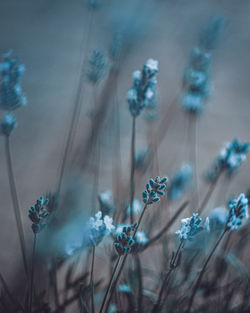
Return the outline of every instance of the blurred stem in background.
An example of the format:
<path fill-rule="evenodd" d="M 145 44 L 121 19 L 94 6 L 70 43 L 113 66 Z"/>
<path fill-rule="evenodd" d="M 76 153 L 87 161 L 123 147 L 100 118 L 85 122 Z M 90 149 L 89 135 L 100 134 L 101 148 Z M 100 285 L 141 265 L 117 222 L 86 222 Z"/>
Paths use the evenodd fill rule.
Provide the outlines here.
<path fill-rule="evenodd" d="M 134 179 L 135 173 L 135 149 L 136 131 L 136 118 L 134 115 L 132 118 L 132 128 L 131 147 L 131 162 L 130 181 L 130 223 L 133 224 L 133 205 L 135 189 L 135 183 Z"/>
<path fill-rule="evenodd" d="M 91 271 L 90 281 L 91 293 L 91 312 L 94 313 L 95 313 L 94 295 L 94 269 L 95 253 L 95 245 L 93 245 L 92 250 L 92 254 Z"/>
<path fill-rule="evenodd" d="M 91 31 L 93 23 L 94 17 L 94 7 L 90 7 L 89 12 L 89 20 L 86 32 L 83 32 L 83 37 L 80 51 L 84 51 L 80 55 L 81 60 L 80 71 L 80 75 L 78 84 L 76 92 L 76 97 L 74 102 L 73 111 L 72 115 L 65 145 L 63 155 L 61 166 L 59 172 L 59 178 L 56 190 L 58 195 L 60 195 L 61 188 L 65 173 L 66 165 L 72 147 L 77 126 L 80 115 L 85 84 L 84 82 L 85 76 L 86 56 L 89 46 Z M 86 41 L 84 39 L 86 33 Z"/>
<path fill-rule="evenodd" d="M 22 256 L 25 273 L 28 279 L 28 270 L 26 254 L 26 247 L 25 243 L 23 227 L 21 218 L 20 207 L 18 198 L 17 191 L 14 174 L 13 170 L 13 166 L 11 153 L 10 144 L 10 140 L 9 136 L 5 136 L 5 150 L 7 166 L 9 184 L 10 188 L 11 195 L 14 211 L 17 228 L 18 232 Z"/>

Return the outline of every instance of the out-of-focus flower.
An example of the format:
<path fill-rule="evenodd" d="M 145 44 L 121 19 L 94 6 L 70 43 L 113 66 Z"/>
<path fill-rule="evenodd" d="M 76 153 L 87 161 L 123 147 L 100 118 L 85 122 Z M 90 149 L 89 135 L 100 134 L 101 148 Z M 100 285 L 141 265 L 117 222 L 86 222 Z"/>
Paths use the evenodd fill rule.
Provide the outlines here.
<path fill-rule="evenodd" d="M 168 181 L 167 177 L 160 178 L 158 175 L 155 179 L 150 178 L 149 183 L 146 184 L 146 190 L 142 193 L 143 201 L 144 203 L 148 205 L 160 201 L 160 197 L 158 196 L 162 196 L 165 194 L 164 190 L 166 189 L 167 185 L 167 181 Z"/>
<path fill-rule="evenodd" d="M 183 82 L 183 86 L 186 91 L 185 95 L 182 102 L 182 107 L 186 110 L 191 113 L 197 114 L 203 111 L 204 104 L 206 100 L 210 94 L 211 88 L 210 80 L 209 75 L 210 77 L 210 72 L 211 54 L 202 52 L 199 48 L 196 48 L 192 51 L 190 59 L 189 64 L 186 68 L 184 74 Z"/>
<path fill-rule="evenodd" d="M 226 229 L 231 230 L 236 230 L 242 226 L 243 222 L 249 218 L 248 209 L 248 200 L 245 195 L 244 193 L 241 193 L 238 198 L 232 200 L 229 204 L 229 209 L 230 209 L 227 223 L 226 228 Z"/>
<path fill-rule="evenodd" d="M 1 134 L 8 137 L 17 126 L 17 123 L 15 117 L 10 113 L 9 113 L 5 115 L 4 119 L 1 123 L 0 125 L 1 127 Z"/>
<path fill-rule="evenodd" d="M 152 102 L 156 101 L 155 92 L 155 86 L 157 82 L 156 77 L 158 70 L 158 61 L 152 59 L 148 59 L 143 68 L 142 71 L 137 70 L 133 74 L 134 86 L 127 92 L 127 100 L 129 105 L 129 109 L 132 116 L 137 117 L 145 107 L 152 107 Z"/>
<path fill-rule="evenodd" d="M 104 52 L 100 50 L 94 50 L 91 57 L 89 61 L 89 70 L 87 73 L 87 77 L 90 82 L 94 84 L 98 83 L 104 76 L 105 75 L 105 71 L 107 67 L 107 64 L 105 58 Z"/>
<path fill-rule="evenodd" d="M 131 248 L 134 246 L 135 242 L 135 241 L 133 238 L 133 233 L 135 230 L 137 226 L 137 223 L 135 223 L 135 224 L 127 226 L 123 226 L 122 231 L 118 233 L 118 234 L 114 243 L 114 246 L 116 250 L 120 257 L 121 255 L 127 254 L 131 252 Z"/>
<path fill-rule="evenodd" d="M 0 64 L 0 108 L 7 111 L 11 111 L 16 109 L 27 104 L 27 99 L 23 92 L 20 84 L 20 80 L 23 75 L 25 71 L 25 66 L 22 64 L 18 64 L 18 58 L 11 58 L 12 51 L 10 51 L 3 55 L 4 62 Z"/>
<path fill-rule="evenodd" d="M 43 230 L 46 224 L 46 219 L 49 215 L 49 213 L 47 209 L 47 204 L 48 206 L 49 200 L 46 198 L 45 200 L 42 195 L 37 201 L 35 205 L 30 208 L 28 216 L 32 222 L 32 229 L 35 234 L 38 233 Z"/>
<path fill-rule="evenodd" d="M 126 293 L 131 293 L 132 291 L 130 286 L 126 284 L 121 284 L 123 285 L 119 285 L 118 290 L 119 292 Z"/>
<path fill-rule="evenodd" d="M 210 231 L 212 232 L 217 231 L 221 231 L 224 227 L 225 229 L 226 222 L 227 224 L 228 216 L 229 213 L 225 206 L 220 206 L 222 207 L 217 207 L 212 210 L 209 216 L 209 223 Z"/>
<path fill-rule="evenodd" d="M 140 200 L 138 199 L 134 199 L 133 202 L 133 206 L 132 204 L 133 210 L 132 208 L 133 215 L 139 215 L 137 214 L 141 213 L 142 209 L 142 204 Z M 130 210 L 131 212 L 130 204 L 127 209 L 127 216 L 130 216 Z"/>
<path fill-rule="evenodd" d="M 226 170 L 228 175 L 231 176 L 240 166 L 246 159 L 246 155 L 250 150 L 250 146 L 248 143 L 240 142 L 236 139 L 235 139 L 231 142 L 227 142 L 221 150 L 218 157 L 217 157 L 209 170 L 205 173 L 205 177 L 208 182 L 212 182 L 216 181 L 216 180 L 223 170 Z"/>
<path fill-rule="evenodd" d="M 198 215 L 198 213 L 193 213 L 192 217 L 186 218 L 181 220 L 181 227 L 180 229 L 176 231 L 180 240 L 192 240 L 194 236 L 198 233 L 203 230 L 203 227 L 201 226 L 202 220 Z"/>
<path fill-rule="evenodd" d="M 250 150 L 250 145 L 247 143 L 240 142 L 236 139 L 235 139 L 231 142 L 227 142 L 223 148 L 221 150 L 219 156 L 219 160 L 221 164 L 221 166 L 229 169 L 233 170 L 239 167 L 246 159 L 246 155 Z"/>
<path fill-rule="evenodd" d="M 180 170 L 175 173 L 173 177 L 170 181 L 168 191 L 168 196 L 170 200 L 174 200 L 180 198 L 181 196 L 188 186 L 192 179 L 192 167 L 188 164 L 186 163 L 181 166 Z"/>
<path fill-rule="evenodd" d="M 137 244 L 142 245 L 146 244 L 148 242 L 148 238 L 144 231 L 140 231 L 142 230 L 138 231 L 137 231 L 135 236 L 135 240 Z"/>
<path fill-rule="evenodd" d="M 89 237 L 91 244 L 97 245 L 103 240 L 104 236 L 109 234 L 116 228 L 113 224 L 113 219 L 107 215 L 102 218 L 102 212 L 100 211 L 95 214 L 95 217 L 91 217 L 88 222 L 89 233 Z"/>
<path fill-rule="evenodd" d="M 210 221 L 209 217 L 206 217 L 206 219 L 204 225 L 204 229 L 208 232 L 210 232 L 211 228 L 210 230 Z"/>
<path fill-rule="evenodd" d="M 100 203 L 100 209 L 104 216 L 105 215 L 109 214 L 114 210 L 114 206 L 112 202 L 112 192 L 110 190 L 106 190 L 98 195 L 99 205 Z"/>

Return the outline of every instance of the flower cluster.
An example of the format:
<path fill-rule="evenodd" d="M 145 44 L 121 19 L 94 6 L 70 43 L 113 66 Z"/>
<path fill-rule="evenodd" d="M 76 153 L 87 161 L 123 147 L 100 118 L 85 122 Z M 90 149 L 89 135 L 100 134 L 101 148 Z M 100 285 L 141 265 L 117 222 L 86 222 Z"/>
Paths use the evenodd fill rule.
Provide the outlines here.
<path fill-rule="evenodd" d="M 0 125 L 1 129 L 1 134 L 8 137 L 15 128 L 17 127 L 17 123 L 15 118 L 11 113 L 7 113 L 9 114 L 6 114 L 4 119 L 1 123 Z"/>
<path fill-rule="evenodd" d="M 22 64 L 18 64 L 18 58 L 10 58 L 12 51 L 10 51 L 3 55 L 4 62 L 0 64 L 0 108 L 7 111 L 11 111 L 16 109 L 27 104 L 26 96 L 23 93 L 20 83 L 20 79 L 25 71 L 25 66 Z"/>
<path fill-rule="evenodd" d="M 117 231 L 117 235 L 116 239 L 114 243 L 114 246 L 116 250 L 120 257 L 121 255 L 127 254 L 131 252 L 131 248 L 135 245 L 135 241 L 133 238 L 133 234 L 137 227 L 137 223 L 134 224 L 130 226 L 127 225 L 123 226 L 121 231 Z"/>
<path fill-rule="evenodd" d="M 236 139 L 235 139 L 231 142 L 227 142 L 223 148 L 221 149 L 219 157 L 219 161 L 222 167 L 229 168 L 227 169 L 233 170 L 239 167 L 246 159 L 246 155 L 250 150 L 250 145 L 247 143 L 240 142 Z"/>
<path fill-rule="evenodd" d="M 95 217 L 91 217 L 88 222 L 89 234 L 90 232 L 89 237 L 91 244 L 96 245 L 97 245 L 103 240 L 104 236 L 110 234 L 115 228 L 113 224 L 113 219 L 107 215 L 105 215 L 103 219 L 102 216 L 102 212 L 100 211 L 95 214 Z"/>
<path fill-rule="evenodd" d="M 150 178 L 149 183 L 146 184 L 146 190 L 142 193 L 143 201 L 144 203 L 148 205 L 160 201 L 160 197 L 158 196 L 162 196 L 165 194 L 164 190 L 166 189 L 167 185 L 167 177 L 160 178 L 158 175 L 155 179 Z"/>
<path fill-rule="evenodd" d="M 132 116 L 137 117 L 145 107 L 152 107 L 154 102 L 156 101 L 156 92 L 155 87 L 157 82 L 156 77 L 158 70 L 158 61 L 153 59 L 148 59 L 142 70 L 138 70 L 133 73 L 133 77 L 134 83 L 133 87 L 129 90 L 127 96 L 127 100 L 129 105 L 129 109 Z"/>
<path fill-rule="evenodd" d="M 170 181 L 170 185 L 168 191 L 168 196 L 170 200 L 174 200 L 179 198 L 185 190 L 192 179 L 192 167 L 188 164 L 184 163 L 181 167 L 174 175 L 172 179 Z"/>
<path fill-rule="evenodd" d="M 180 229 L 176 231 L 180 240 L 192 240 L 193 236 L 194 236 L 204 228 L 201 225 L 202 220 L 198 215 L 198 213 L 193 213 L 193 214 L 191 217 L 187 218 L 181 220 L 181 227 Z"/>
<path fill-rule="evenodd" d="M 250 150 L 250 146 L 248 143 L 240 142 L 236 139 L 235 139 L 231 142 L 227 142 L 223 148 L 221 150 L 219 155 L 214 162 L 212 166 L 207 172 L 205 175 L 206 180 L 210 182 L 214 182 L 218 177 L 222 171 L 223 170 L 227 170 L 227 172 L 229 176 L 233 174 L 240 166 L 246 159 L 246 155 Z"/>
<path fill-rule="evenodd" d="M 47 198 L 45 200 L 43 196 L 41 196 L 36 202 L 36 204 L 30 208 L 28 216 L 32 222 L 32 229 L 35 234 L 41 232 L 44 228 L 46 224 L 45 222 L 47 217 L 49 216 L 49 212 L 47 208 L 49 201 Z"/>
<path fill-rule="evenodd" d="M 186 110 L 191 113 L 197 114 L 203 111 L 204 104 L 206 100 L 210 94 L 211 87 L 209 77 L 210 71 L 211 55 L 208 53 L 204 53 L 197 48 L 194 48 L 190 58 L 190 62 L 185 71 L 183 81 L 183 86 L 186 91 L 185 95 L 182 102 L 182 107 Z"/>
<path fill-rule="evenodd" d="M 94 50 L 91 57 L 89 61 L 89 66 L 90 68 L 88 72 L 87 73 L 87 77 L 90 82 L 94 84 L 98 83 L 104 76 L 107 65 L 105 58 L 104 52 L 101 50 Z"/>
<path fill-rule="evenodd" d="M 230 209 L 227 223 L 226 228 L 228 230 L 236 230 L 242 225 L 243 221 L 243 220 L 247 220 L 249 218 L 248 209 L 248 200 L 245 195 L 244 193 L 241 193 L 237 199 L 233 199 L 229 204 L 229 209 Z"/>

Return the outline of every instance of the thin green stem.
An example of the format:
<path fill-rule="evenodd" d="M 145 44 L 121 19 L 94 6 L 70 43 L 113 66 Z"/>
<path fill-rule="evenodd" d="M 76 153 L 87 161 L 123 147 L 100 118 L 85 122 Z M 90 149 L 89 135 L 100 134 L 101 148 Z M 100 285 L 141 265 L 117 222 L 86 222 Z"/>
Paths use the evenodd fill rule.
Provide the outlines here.
<path fill-rule="evenodd" d="M 94 269 L 95 253 L 95 246 L 94 244 L 92 250 L 92 254 L 91 271 L 90 281 L 91 291 L 91 305 L 92 313 L 95 313 L 94 296 Z"/>
<path fill-rule="evenodd" d="M 20 244 L 22 255 L 23 263 L 25 271 L 26 276 L 28 277 L 28 270 L 26 254 L 26 247 L 25 243 L 24 234 L 21 218 L 20 207 L 18 199 L 17 190 L 14 175 L 12 158 L 11 156 L 10 141 L 9 136 L 5 136 L 5 148 L 7 167 L 9 184 L 10 188 L 11 195 L 14 211 L 17 228 L 19 237 Z"/>
<path fill-rule="evenodd" d="M 133 116 L 132 123 L 132 128 L 131 147 L 131 163 L 130 182 L 130 221 L 132 225 L 133 223 L 133 205 L 135 189 L 135 183 L 134 179 L 135 169 L 135 144 L 136 126 L 136 118 L 137 117 Z"/>
<path fill-rule="evenodd" d="M 30 289 L 29 306 L 29 313 L 33 312 L 32 311 L 33 298 L 34 288 L 34 270 L 35 260 L 36 244 L 37 239 L 37 235 L 35 232 L 34 237 L 33 243 L 32 258 L 31 270 L 30 281 Z"/>
<path fill-rule="evenodd" d="M 99 313 L 102 313 L 107 299 L 107 297 L 111 288 L 116 272 L 120 263 L 121 257 L 122 256 L 119 256 L 116 263 L 110 280 L 105 294 L 103 299 Z"/>
<path fill-rule="evenodd" d="M 201 281 L 206 270 L 207 266 L 213 255 L 218 246 L 224 237 L 227 231 L 227 229 L 225 229 L 221 236 L 220 236 L 212 250 L 209 255 L 205 263 L 204 264 L 202 269 L 197 279 L 194 287 L 188 304 L 188 309 L 187 307 L 186 313 L 189 313 L 192 307 L 193 302 L 196 294 L 199 288 Z"/>
<path fill-rule="evenodd" d="M 152 313 L 156 313 L 160 312 L 161 300 L 164 292 L 168 284 L 171 274 L 175 269 L 176 267 L 176 263 L 178 259 L 180 253 L 184 243 L 182 240 L 179 245 L 176 253 L 171 261 L 170 267 L 164 278 L 158 297 L 157 301 L 152 310 Z"/>

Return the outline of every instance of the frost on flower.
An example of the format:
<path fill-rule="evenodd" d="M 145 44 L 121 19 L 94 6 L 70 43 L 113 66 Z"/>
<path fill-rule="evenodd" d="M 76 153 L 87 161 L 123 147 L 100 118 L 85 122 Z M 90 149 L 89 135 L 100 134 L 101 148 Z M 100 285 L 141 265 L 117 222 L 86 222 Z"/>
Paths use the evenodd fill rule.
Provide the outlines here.
<path fill-rule="evenodd" d="M 129 105 L 129 109 L 132 116 L 137 117 L 145 107 L 150 107 L 154 106 L 156 99 L 156 93 L 155 86 L 157 82 L 156 77 L 158 70 L 158 61 L 152 59 L 148 59 L 142 70 L 138 70 L 133 73 L 133 79 L 134 83 L 132 87 L 127 94 L 127 100 Z"/>
<path fill-rule="evenodd" d="M 89 238 L 92 244 L 97 245 L 102 241 L 105 235 L 107 235 L 112 232 L 115 228 L 113 224 L 113 219 L 107 215 L 102 218 L 102 212 L 100 211 L 95 214 L 95 217 L 91 217 L 89 220 L 88 224 L 90 235 L 89 233 Z"/>
<path fill-rule="evenodd" d="M 235 139 L 231 142 L 227 142 L 224 146 L 220 151 L 219 155 L 215 160 L 210 169 L 205 173 L 205 177 L 208 182 L 215 182 L 223 170 L 227 171 L 227 174 L 230 176 L 235 172 L 246 159 L 246 155 L 250 150 L 250 146 L 248 143 L 240 142 L 236 139 Z"/>
<path fill-rule="evenodd" d="M 9 136 L 13 130 L 17 127 L 17 123 L 15 117 L 10 113 L 9 113 L 5 115 L 4 119 L 1 123 L 0 125 L 1 129 L 1 134 L 5 136 Z"/>
<path fill-rule="evenodd" d="M 248 209 L 248 200 L 245 195 L 244 193 L 241 193 L 237 199 L 233 199 L 229 204 L 229 214 L 226 229 L 231 230 L 236 230 L 241 227 L 244 221 L 245 219 L 245 221 L 249 218 Z"/>
<path fill-rule="evenodd" d="M 186 218 L 181 220 L 181 228 L 178 230 L 176 232 L 180 240 L 192 240 L 193 236 L 194 236 L 198 233 L 203 230 L 203 227 L 201 225 L 202 220 L 198 215 L 198 213 L 195 213 L 191 216 L 193 217 Z"/>
<path fill-rule="evenodd" d="M 164 189 L 165 190 L 167 186 L 167 181 L 168 181 L 167 177 L 160 178 L 158 175 L 155 179 L 150 178 L 149 183 L 146 184 L 146 190 L 142 193 L 143 201 L 145 204 L 149 205 L 154 203 L 160 201 L 160 196 L 163 196 L 165 193 Z"/>
<path fill-rule="evenodd" d="M 200 49 L 196 48 L 192 51 L 188 66 L 186 68 L 184 73 L 183 84 L 184 89 L 186 92 L 183 99 L 182 103 L 182 107 L 189 112 L 197 114 L 203 111 L 204 104 L 206 100 L 210 95 L 211 86 L 210 79 L 210 72 L 211 54 L 202 52 Z"/>
<path fill-rule="evenodd" d="M 186 189 L 190 183 L 192 179 L 192 168 L 188 163 L 187 165 L 186 163 L 181 166 L 180 170 L 175 173 L 173 177 L 170 181 L 170 185 L 168 191 L 168 196 L 170 200 L 174 200 L 180 198 L 183 193 Z"/>
<path fill-rule="evenodd" d="M 3 63 L 0 63 L 0 108 L 7 111 L 11 111 L 16 109 L 22 106 L 26 105 L 27 102 L 26 97 L 23 92 L 20 84 L 20 80 L 23 75 L 25 71 L 25 66 L 22 64 L 18 64 L 18 58 L 11 58 L 12 51 L 10 51 L 3 55 Z"/>

